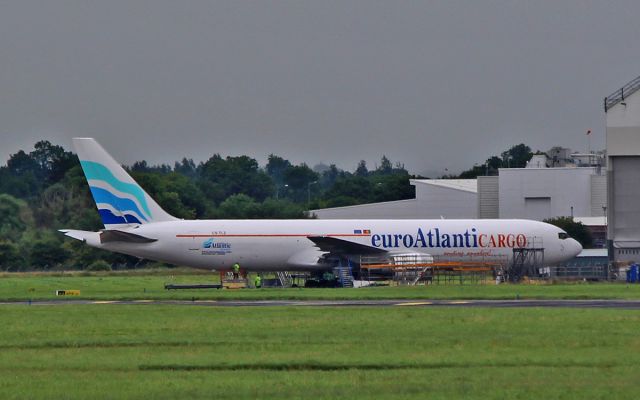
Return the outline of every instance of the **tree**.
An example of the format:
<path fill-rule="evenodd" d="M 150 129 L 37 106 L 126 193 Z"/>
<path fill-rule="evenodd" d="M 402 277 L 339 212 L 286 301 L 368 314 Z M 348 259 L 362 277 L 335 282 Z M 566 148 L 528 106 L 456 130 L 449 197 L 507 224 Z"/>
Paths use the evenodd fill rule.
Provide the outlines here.
<path fill-rule="evenodd" d="M 18 153 L 11 155 L 7 162 L 7 166 L 3 167 L 2 178 L 0 181 L 0 188 L 3 192 L 23 199 L 33 197 L 37 195 L 43 185 L 43 179 L 38 164 L 28 155 L 21 149 Z"/>
<path fill-rule="evenodd" d="M 176 217 L 192 219 L 195 218 L 203 218 L 207 213 L 209 208 L 207 200 L 205 196 L 195 182 L 187 177 L 178 173 L 173 172 L 166 175 L 161 179 L 162 187 L 158 200 L 165 210 Z M 171 204 L 175 204 L 175 210 Z"/>
<path fill-rule="evenodd" d="M 247 156 L 231 157 L 224 159 L 218 153 L 199 166 L 201 178 L 200 182 L 201 188 L 206 195 L 218 205 L 228 197 L 235 194 L 244 194 L 260 202 L 275 192 L 273 182 L 265 172 L 259 169 L 258 164 L 256 160 Z"/>
<path fill-rule="evenodd" d="M 259 214 L 259 204 L 255 202 L 255 200 L 244 194 L 236 194 L 229 197 L 223 202 L 222 202 L 217 210 L 218 218 L 231 219 L 243 219 L 256 218 Z"/>
<path fill-rule="evenodd" d="M 473 179 L 479 176 L 487 175 L 494 176 L 498 174 L 498 169 L 507 167 L 516 168 L 524 168 L 533 155 L 530 148 L 523 144 L 518 144 L 505 151 L 502 152 L 500 157 L 494 156 L 489 157 L 483 164 L 475 166 L 468 170 L 463 171 L 457 178 L 462 179 Z"/>
<path fill-rule="evenodd" d="M 311 190 L 310 184 L 319 180 L 319 174 L 315 172 L 304 163 L 299 165 L 290 167 L 284 171 L 284 183 L 288 185 L 289 191 L 288 197 L 293 199 L 294 201 L 303 202 L 307 198 L 308 190 Z"/>
<path fill-rule="evenodd" d="M 348 178 L 340 179 L 325 193 L 325 199 L 332 203 L 331 207 L 336 207 L 335 202 L 330 201 L 333 199 L 340 199 L 339 203 L 349 203 L 353 204 L 364 203 L 368 203 L 373 201 L 373 183 L 368 179 L 358 176 Z M 342 205 L 351 205 L 349 204 L 339 204 Z"/>
<path fill-rule="evenodd" d="M 150 172 L 161 174 L 167 174 L 172 172 L 171 168 L 168 164 L 154 165 L 150 165 L 144 160 L 140 161 L 136 161 L 129 169 L 130 172 L 141 172 L 152 173 Z"/>
<path fill-rule="evenodd" d="M 321 174 L 320 183 L 322 188 L 328 188 L 334 184 L 339 177 L 341 172 L 335 164 L 331 164 L 328 169 Z"/>
<path fill-rule="evenodd" d="M 52 232 L 47 232 L 30 243 L 30 250 L 29 259 L 32 266 L 46 269 L 50 269 L 58 266 L 65 262 L 69 257 L 70 255 L 64 246 L 62 246 L 62 237 Z"/>
<path fill-rule="evenodd" d="M 64 176 L 68 170 L 79 163 L 77 156 L 71 152 L 65 151 L 62 146 L 52 144 L 48 141 L 39 141 L 34 146 L 34 151 L 30 152 L 30 156 L 39 167 L 42 177 L 49 183 L 54 183 L 60 181 Z"/>
<path fill-rule="evenodd" d="M 408 173 L 403 174 L 397 173 L 390 174 L 379 177 L 374 181 L 372 198 L 370 198 L 371 201 L 380 202 L 415 198 L 415 187 L 410 184 L 410 178 Z"/>
<path fill-rule="evenodd" d="M 517 145 L 513 146 L 508 150 L 501 153 L 501 155 L 503 162 L 503 166 L 508 166 L 512 168 L 522 168 L 526 167 L 527 163 L 531 158 L 533 154 L 530 147 L 522 143 Z"/>
<path fill-rule="evenodd" d="M 484 165 L 476 165 L 470 169 L 462 172 L 459 176 L 453 178 L 464 179 L 474 179 L 478 177 L 479 176 L 483 176 L 487 174 L 488 174 L 488 170 L 487 165 L 483 164 Z"/>
<path fill-rule="evenodd" d="M 10 195 L 6 194 L 0 194 L 0 238 L 4 238 L 8 240 L 15 240 L 15 238 L 20 236 L 23 231 L 31 224 L 32 220 L 31 210 L 30 210 L 25 202 Z"/>
<path fill-rule="evenodd" d="M 304 207 L 300 205 L 287 200 L 279 199 L 271 199 L 267 198 L 262 204 L 260 208 L 260 217 L 268 219 L 298 219 L 307 218 Z"/>
<path fill-rule="evenodd" d="M 20 249 L 15 243 L 8 241 L 0 240 L 0 270 L 11 271 L 18 271 L 22 269 L 25 264 L 24 259 L 21 255 Z"/>
<path fill-rule="evenodd" d="M 360 160 L 356 169 L 355 174 L 356 175 L 360 177 L 364 177 L 368 176 L 368 171 L 365 160 Z"/>
<path fill-rule="evenodd" d="M 37 177 L 41 178 L 40 173 L 40 166 L 30 155 L 26 154 L 23 150 L 19 150 L 16 154 L 12 154 L 7 162 L 7 167 L 9 171 L 12 175 L 17 176 L 25 175 L 29 173 L 33 173 Z"/>
<path fill-rule="evenodd" d="M 391 174 L 393 171 L 392 163 L 391 162 L 386 156 L 387 155 L 383 155 L 381 159 L 381 161 L 380 165 L 376 170 L 375 172 L 382 175 Z"/>
<path fill-rule="evenodd" d="M 288 160 L 270 153 L 266 167 L 266 172 L 273 180 L 276 184 L 281 185 L 284 183 L 284 177 L 285 171 L 291 168 L 292 164 Z"/>
<path fill-rule="evenodd" d="M 175 162 L 174 167 L 174 172 L 179 173 L 190 178 L 195 179 L 197 176 L 197 169 L 196 165 L 192 159 L 187 159 L 185 156 L 180 163 Z"/>
<path fill-rule="evenodd" d="M 544 220 L 544 222 L 554 225 L 562 229 L 571 237 L 579 242 L 584 248 L 588 248 L 592 247 L 593 243 L 592 235 L 589 231 L 586 226 L 579 222 L 575 222 L 571 217 L 556 217 L 548 219 Z"/>
<path fill-rule="evenodd" d="M 487 159 L 485 163 L 492 172 L 497 173 L 497 172 L 499 168 L 503 168 L 505 166 L 502 159 L 496 156 L 493 156 L 488 159 Z"/>

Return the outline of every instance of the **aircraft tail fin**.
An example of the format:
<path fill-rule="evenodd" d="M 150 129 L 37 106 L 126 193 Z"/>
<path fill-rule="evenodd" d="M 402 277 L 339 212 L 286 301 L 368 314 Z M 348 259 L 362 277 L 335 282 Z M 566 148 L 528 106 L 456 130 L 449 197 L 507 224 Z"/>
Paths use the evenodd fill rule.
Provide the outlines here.
<path fill-rule="evenodd" d="M 80 162 L 105 228 L 110 229 L 139 225 L 147 223 L 176 220 L 173 216 L 165 212 L 105 150 L 92 138 L 74 138 L 73 143 L 79 157 Z"/>

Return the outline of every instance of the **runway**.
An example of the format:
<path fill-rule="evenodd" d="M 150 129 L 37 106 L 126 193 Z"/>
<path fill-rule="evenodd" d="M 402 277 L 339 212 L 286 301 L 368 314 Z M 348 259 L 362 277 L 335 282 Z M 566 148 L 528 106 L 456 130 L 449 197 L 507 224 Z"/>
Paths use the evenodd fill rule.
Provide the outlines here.
<path fill-rule="evenodd" d="M 31 306 L 61 306 L 84 305 L 164 305 L 214 307 L 474 307 L 497 308 L 529 308 L 534 307 L 557 308 L 561 307 L 568 308 L 604 308 L 627 309 L 640 309 L 640 300 L 431 300 L 427 299 L 421 300 L 241 300 L 105 300 L 87 300 L 66 299 L 56 300 L 0 302 L 0 306 L 14 305 Z"/>

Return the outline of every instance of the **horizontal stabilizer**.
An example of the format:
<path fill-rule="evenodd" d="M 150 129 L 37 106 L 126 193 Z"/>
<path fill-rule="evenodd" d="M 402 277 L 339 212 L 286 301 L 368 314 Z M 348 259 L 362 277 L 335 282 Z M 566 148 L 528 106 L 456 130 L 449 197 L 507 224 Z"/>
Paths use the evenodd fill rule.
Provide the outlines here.
<path fill-rule="evenodd" d="M 143 243 L 149 243 L 157 241 L 157 239 L 147 237 L 123 231 L 117 230 L 103 230 L 100 234 L 100 239 L 101 243 L 116 242 Z"/>
<path fill-rule="evenodd" d="M 99 236 L 99 232 L 88 231 L 78 230 L 64 229 L 58 230 L 66 235 L 65 236 L 71 237 L 71 238 L 85 242 L 90 245 L 95 246 L 100 243 Z"/>
<path fill-rule="evenodd" d="M 307 238 L 313 242 L 320 250 L 335 254 L 358 254 L 362 255 L 369 254 L 383 254 L 388 252 L 386 250 L 349 241 L 329 236 L 308 236 Z"/>

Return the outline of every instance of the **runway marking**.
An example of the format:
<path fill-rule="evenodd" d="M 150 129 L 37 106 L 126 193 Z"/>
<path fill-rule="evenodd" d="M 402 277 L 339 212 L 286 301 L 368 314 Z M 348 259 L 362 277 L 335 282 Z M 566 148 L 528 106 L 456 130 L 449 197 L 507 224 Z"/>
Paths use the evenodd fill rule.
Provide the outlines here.
<path fill-rule="evenodd" d="M 408 303 L 398 303 L 394 305 L 399 306 L 413 306 L 426 305 L 430 305 L 434 303 L 430 302 L 410 302 Z"/>
<path fill-rule="evenodd" d="M 527 301 L 495 300 L 429 300 L 421 301 L 417 299 L 413 301 L 397 299 L 393 300 L 342 300 L 338 301 L 324 300 L 307 301 L 303 300 L 292 301 L 288 300 L 235 301 L 223 300 L 151 300 L 147 299 L 139 300 L 90 300 L 70 299 L 60 300 L 53 300 L 19 301 L 14 302 L 0 301 L 0 306 L 20 305 L 25 306 L 65 306 L 91 304 L 132 305 L 144 305 L 154 304 L 161 305 L 227 307 L 241 306 L 239 307 L 257 306 L 276 307 L 280 306 L 289 307 L 330 307 L 363 306 L 381 307 L 386 306 L 428 306 L 435 307 L 439 306 L 468 307 L 494 307 L 507 308 L 520 307 L 524 308 L 539 307 L 563 307 L 568 308 L 572 307 L 589 308 L 611 308 L 640 310 L 640 300 L 531 300 Z"/>

